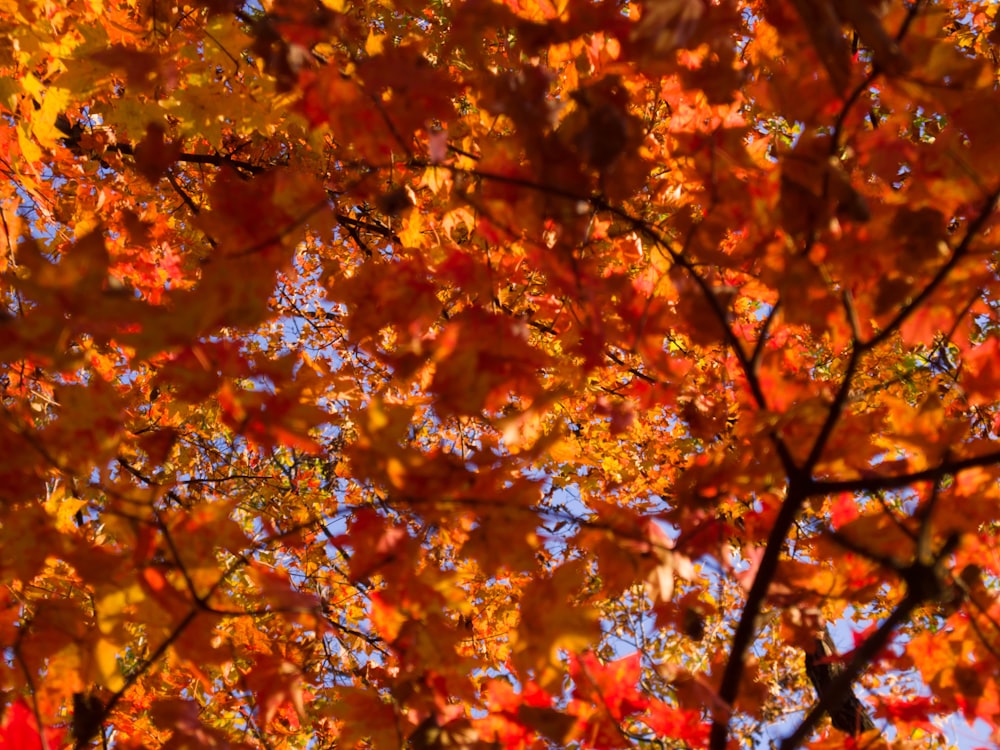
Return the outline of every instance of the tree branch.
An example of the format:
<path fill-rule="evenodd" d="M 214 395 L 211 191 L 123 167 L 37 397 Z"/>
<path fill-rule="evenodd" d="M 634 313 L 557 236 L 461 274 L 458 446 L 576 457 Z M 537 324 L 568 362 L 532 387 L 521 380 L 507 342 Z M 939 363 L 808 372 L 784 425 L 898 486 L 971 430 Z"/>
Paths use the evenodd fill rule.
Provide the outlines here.
<path fill-rule="evenodd" d="M 886 326 L 878 333 L 866 341 L 859 344 L 861 352 L 870 351 L 884 341 L 924 304 L 967 254 L 973 241 L 993 213 L 1000 196 L 1000 186 L 989 194 L 978 215 L 971 222 L 965 235 L 948 260 L 922 290 L 903 306 Z"/>
<path fill-rule="evenodd" d="M 881 476 L 877 475 L 848 480 L 812 480 L 808 488 L 809 497 L 842 493 L 871 493 L 884 490 L 900 489 L 919 482 L 938 481 L 946 476 L 956 474 L 972 468 L 994 466 L 1000 464 L 1000 450 L 975 456 L 949 461 L 925 470 L 892 476 Z"/>
<path fill-rule="evenodd" d="M 842 696 L 833 689 L 837 679 L 843 672 L 843 665 L 837 661 L 839 656 L 828 630 L 824 629 L 816 639 L 814 651 L 805 653 L 805 665 L 806 673 L 812 684 L 834 727 L 847 734 L 856 735 L 876 728 L 875 724 L 866 708 L 856 696 L 850 684 Z"/>
<path fill-rule="evenodd" d="M 832 717 L 850 703 L 851 698 L 857 701 L 852 688 L 853 684 L 858 677 L 875 659 L 879 653 L 888 643 L 896 628 L 908 620 L 912 613 L 922 602 L 921 596 L 909 591 L 906 596 L 872 636 L 867 639 L 855 650 L 849 663 L 829 682 L 825 684 L 822 691 L 817 688 L 820 698 L 819 702 L 811 709 L 797 729 L 781 743 L 780 750 L 792 750 L 800 745 L 808 738 L 824 716 L 829 713 Z M 849 718 L 845 716 L 838 716 L 843 720 Z M 835 723 L 838 729 L 846 731 Z"/>
<path fill-rule="evenodd" d="M 220 167 L 227 166 L 253 175 L 266 171 L 266 167 L 243 160 L 236 159 L 224 154 L 202 154 L 182 152 L 177 157 L 176 162 L 195 164 L 200 164 Z M 62 140 L 63 145 L 75 153 L 99 158 L 99 154 L 90 154 L 82 147 L 81 142 L 83 136 L 86 132 L 86 127 L 80 122 L 73 123 L 64 114 L 56 118 L 55 127 L 65 136 Z M 135 145 L 128 143 L 116 143 L 107 146 L 107 150 L 124 155 L 135 156 Z"/>
<path fill-rule="evenodd" d="M 719 690 L 719 698 L 727 705 L 732 706 L 737 696 L 744 668 L 744 655 L 752 643 L 756 630 L 756 622 L 776 573 L 785 540 L 799 513 L 808 494 L 809 477 L 796 473 L 789 484 L 786 497 L 775 519 L 767 540 L 765 550 L 745 602 L 733 639 L 730 654 L 724 670 Z M 730 717 L 714 717 L 711 730 L 709 747 L 713 750 L 726 750 Z"/>

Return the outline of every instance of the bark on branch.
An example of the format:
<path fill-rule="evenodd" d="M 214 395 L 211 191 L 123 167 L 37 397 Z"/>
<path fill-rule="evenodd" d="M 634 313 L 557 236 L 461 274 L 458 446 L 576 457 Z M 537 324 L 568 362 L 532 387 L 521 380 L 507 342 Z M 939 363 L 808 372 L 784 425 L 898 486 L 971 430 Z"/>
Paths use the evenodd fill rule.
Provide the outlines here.
<path fill-rule="evenodd" d="M 832 689 L 835 681 L 844 669 L 839 660 L 839 655 L 828 631 L 824 629 L 821 635 L 816 638 L 814 652 L 805 654 L 805 665 L 806 673 L 816 691 L 821 704 L 825 704 L 833 726 L 840 731 L 854 736 L 876 728 L 875 724 L 866 708 L 849 686 L 844 695 L 835 695 Z"/>

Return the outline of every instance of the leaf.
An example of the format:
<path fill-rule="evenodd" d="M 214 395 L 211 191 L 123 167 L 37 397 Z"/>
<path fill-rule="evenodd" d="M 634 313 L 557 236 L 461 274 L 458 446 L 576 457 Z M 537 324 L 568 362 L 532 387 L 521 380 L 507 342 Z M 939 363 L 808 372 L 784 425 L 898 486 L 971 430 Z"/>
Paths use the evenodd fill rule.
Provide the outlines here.
<path fill-rule="evenodd" d="M 355 688 L 343 688 L 338 691 L 338 700 L 334 706 L 333 712 L 341 721 L 342 725 L 337 735 L 339 740 L 347 747 L 354 747 L 364 741 L 369 741 L 373 748 L 386 749 L 398 745 L 400 739 L 396 716 L 390 705 L 384 702 L 367 690 Z"/>
<path fill-rule="evenodd" d="M 881 702 L 877 709 L 877 714 L 893 721 L 897 721 L 923 729 L 933 734 L 939 733 L 940 729 L 931 722 L 930 716 L 935 713 L 933 700 L 929 697 L 922 696 L 910 699 L 886 700 Z"/>
<path fill-rule="evenodd" d="M 433 356 L 435 364 L 434 374 L 430 387 L 439 397 L 438 407 L 446 414 L 465 415 L 478 413 L 483 410 L 497 411 L 503 406 L 509 389 L 516 389 L 530 399 L 541 392 L 535 373 L 546 364 L 546 355 L 529 345 L 525 329 L 505 319 L 478 309 L 472 309 L 454 318 L 438 338 Z"/>
<path fill-rule="evenodd" d="M 994 361 L 1000 353 L 1000 344 L 996 337 L 990 337 L 978 345 L 970 348 L 963 357 L 963 386 L 975 403 L 984 403 L 990 400 L 1000 387 L 993 370 L 987 363 Z"/>
<path fill-rule="evenodd" d="M 685 742 L 692 747 L 705 747 L 709 736 L 709 726 L 703 721 L 699 712 L 678 709 L 663 703 L 656 703 L 651 709 L 648 717 L 643 718 L 643 722 L 658 736 L 677 738 Z"/>
<path fill-rule="evenodd" d="M 121 690 L 125 683 L 119 663 L 119 656 L 122 650 L 120 643 L 110 639 L 102 637 L 97 640 L 92 656 L 94 665 L 94 680 L 101 686 L 113 691 Z"/>
<path fill-rule="evenodd" d="M 19 699 L 9 706 L 4 713 L 3 723 L 0 727 L 0 748 L 6 748 L 15 749 L 41 747 L 46 744 L 51 747 L 58 747 L 62 742 L 63 731 L 54 729 L 44 729 L 44 737 L 39 731 L 35 714 L 23 699 Z"/>
<path fill-rule="evenodd" d="M 582 651 L 589 647 L 599 635 L 598 613 L 588 606 L 573 605 L 571 596 L 584 583 L 580 564 L 567 563 L 556 570 L 552 576 L 533 581 L 525 588 L 521 608 L 521 615 L 514 655 L 514 664 L 525 673 L 533 672 L 538 685 L 544 690 L 554 687 L 559 678 L 559 650 L 564 649 L 571 654 Z"/>
<path fill-rule="evenodd" d="M 155 701 L 150 711 L 153 720 L 159 727 L 172 732 L 174 737 L 181 738 L 201 747 L 210 748 L 220 748 L 225 746 L 224 739 L 220 733 L 202 723 L 199 717 L 200 707 L 193 701 L 179 699 L 161 699 Z"/>
<path fill-rule="evenodd" d="M 258 701 L 258 708 L 263 724 L 268 724 L 273 720 L 278 710 L 284 704 L 289 702 L 300 718 L 304 716 L 304 692 L 301 679 L 301 672 L 295 664 L 284 660 L 267 657 L 259 657 L 254 665 L 244 676 L 247 685 L 254 693 Z"/>
<path fill-rule="evenodd" d="M 106 49 L 93 53 L 90 58 L 102 65 L 125 73 L 128 85 L 135 91 L 154 90 L 155 85 L 170 88 L 177 85 L 177 72 L 172 61 L 155 53 L 128 48 L 123 45 L 113 45 Z"/>
<path fill-rule="evenodd" d="M 850 49 L 840 30 L 836 7 L 832 2 L 811 3 L 806 0 L 793 0 L 793 4 L 807 30 L 825 69 L 837 93 L 843 93 L 848 86 L 850 74 Z"/>
<path fill-rule="evenodd" d="M 575 684 L 574 695 L 581 704 L 576 706 L 576 712 L 585 726 L 580 733 L 594 745 L 604 747 L 622 746 L 620 726 L 633 716 L 644 711 L 648 705 L 648 698 L 636 690 L 641 670 L 640 655 L 636 653 L 603 666 L 592 654 L 587 654 L 573 661 L 570 672 Z M 592 713 L 583 701 L 591 703 L 598 709 Z"/>

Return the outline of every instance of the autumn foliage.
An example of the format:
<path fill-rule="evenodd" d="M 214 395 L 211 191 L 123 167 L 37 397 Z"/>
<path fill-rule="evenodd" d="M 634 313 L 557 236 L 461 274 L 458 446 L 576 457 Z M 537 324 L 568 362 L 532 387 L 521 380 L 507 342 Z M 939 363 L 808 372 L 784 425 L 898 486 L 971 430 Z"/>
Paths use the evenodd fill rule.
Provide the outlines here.
<path fill-rule="evenodd" d="M 972 737 L 1000 742 L 1000 354 L 998 5 L 974 0 L 8 0 L 0 4 L 0 635 L 0 748 L 522 748 L 933 747 Z"/>

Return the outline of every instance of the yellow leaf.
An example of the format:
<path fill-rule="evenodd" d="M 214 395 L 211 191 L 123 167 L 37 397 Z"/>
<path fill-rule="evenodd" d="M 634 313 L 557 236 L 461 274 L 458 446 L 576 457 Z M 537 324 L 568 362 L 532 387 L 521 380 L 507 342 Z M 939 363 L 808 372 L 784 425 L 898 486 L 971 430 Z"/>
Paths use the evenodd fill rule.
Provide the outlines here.
<path fill-rule="evenodd" d="M 401 489 L 405 484 L 407 476 L 406 466 L 398 459 L 394 457 L 390 457 L 387 461 L 386 466 L 386 473 L 394 487 Z"/>
<path fill-rule="evenodd" d="M 124 687 L 124 680 L 118 662 L 119 646 L 112 641 L 102 637 L 96 643 L 93 654 L 95 673 L 95 682 L 112 691 L 117 691 Z"/>
<path fill-rule="evenodd" d="M 580 452 L 576 441 L 563 439 L 556 442 L 547 448 L 547 452 L 549 457 L 558 463 L 567 462 L 576 460 L 579 456 Z"/>
<path fill-rule="evenodd" d="M 45 92 L 45 85 L 34 75 L 29 73 L 19 80 L 24 91 L 35 100 L 41 100 Z"/>
<path fill-rule="evenodd" d="M 40 161 L 42 154 L 41 148 L 32 140 L 31 136 L 27 133 L 22 125 L 17 128 L 18 142 L 22 157 L 28 162 L 33 163 Z"/>
<path fill-rule="evenodd" d="M 16 198 L 11 198 L 0 203 L 0 230 L 3 234 L 0 244 L 0 274 L 6 271 L 10 261 L 13 257 L 23 231 L 21 218 L 18 212 L 18 202 Z"/>
<path fill-rule="evenodd" d="M 105 635 L 111 634 L 121 622 L 122 616 L 127 607 L 141 601 L 145 598 L 145 593 L 137 582 L 129 586 L 111 590 L 111 592 L 96 600 L 95 604 L 97 624 L 101 633 Z"/>
<path fill-rule="evenodd" d="M 427 187 L 435 194 L 439 193 L 442 188 L 449 184 L 450 180 L 450 175 L 447 170 L 435 166 L 431 166 L 426 169 L 421 179 L 421 184 Z"/>
<path fill-rule="evenodd" d="M 515 639 L 514 663 L 520 669 L 533 671 L 540 686 L 544 689 L 554 687 L 561 678 L 561 649 L 576 654 L 592 646 L 600 635 L 599 614 L 596 609 L 586 604 L 576 602 L 575 591 L 583 585 L 586 578 L 585 568 L 580 561 L 572 561 L 559 567 L 550 578 L 536 579 L 526 586 L 521 602 L 521 620 Z"/>
<path fill-rule="evenodd" d="M 373 400 L 367 409 L 368 423 L 368 428 L 370 432 L 377 432 L 389 425 L 390 421 L 389 415 L 382 408 L 381 402 L 377 400 Z"/>
<path fill-rule="evenodd" d="M 409 212 L 407 216 L 404 220 L 405 228 L 401 231 L 399 235 L 401 243 L 404 247 L 419 247 L 422 239 L 423 224 L 420 213 L 414 210 Z"/>
<path fill-rule="evenodd" d="M 45 503 L 46 510 L 55 517 L 57 530 L 64 532 L 75 528 L 74 515 L 87 504 L 85 500 L 66 495 L 64 489 L 60 488 L 58 490 L 50 494 Z"/>
<path fill-rule="evenodd" d="M 79 239 L 94 231 L 99 226 L 100 222 L 95 213 L 91 211 L 86 211 L 77 216 L 73 226 L 74 238 Z"/>
<path fill-rule="evenodd" d="M 386 36 L 385 34 L 377 34 L 372 31 L 370 31 L 365 44 L 365 51 L 370 56 L 375 56 L 382 53 Z"/>
<path fill-rule="evenodd" d="M 41 101 L 41 108 L 32 116 L 31 127 L 33 133 L 40 144 L 46 147 L 54 147 L 60 138 L 65 136 L 55 125 L 58 116 L 65 112 L 70 102 L 70 92 L 64 88 L 48 87 Z"/>
<path fill-rule="evenodd" d="M 22 93 L 23 89 L 17 81 L 11 78 L 5 78 L 0 81 L 0 104 L 9 109 L 14 110 L 16 109 L 18 97 Z"/>

